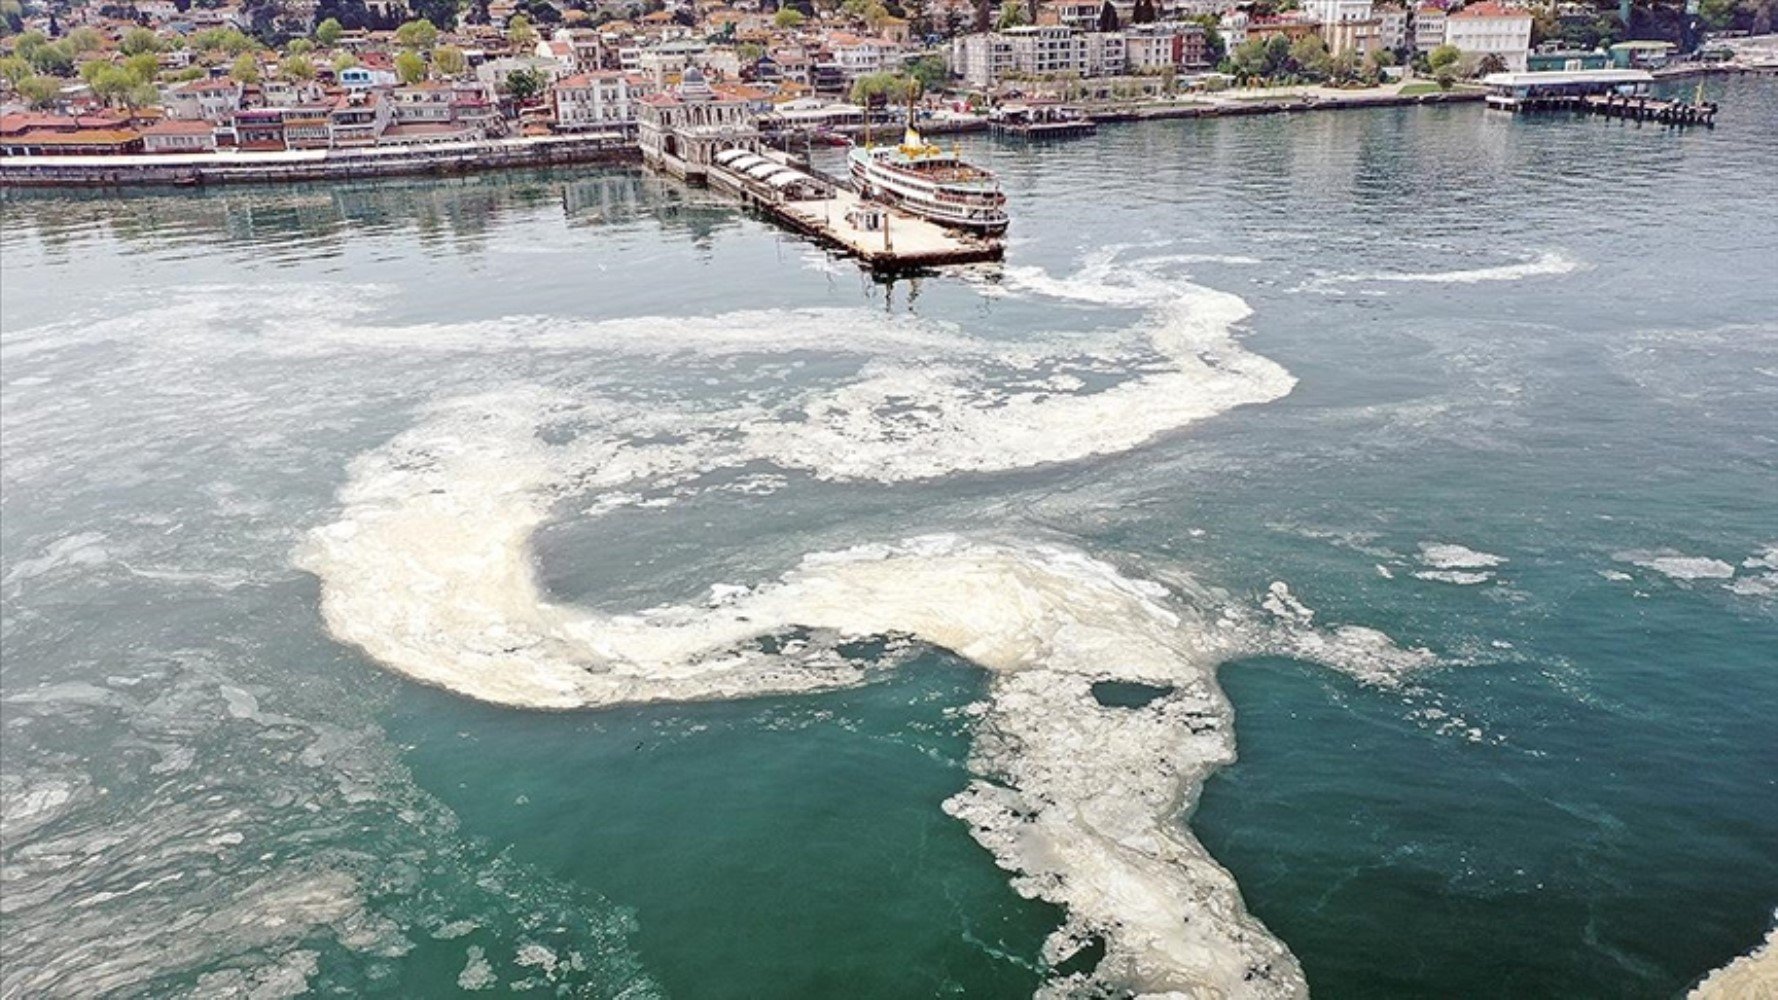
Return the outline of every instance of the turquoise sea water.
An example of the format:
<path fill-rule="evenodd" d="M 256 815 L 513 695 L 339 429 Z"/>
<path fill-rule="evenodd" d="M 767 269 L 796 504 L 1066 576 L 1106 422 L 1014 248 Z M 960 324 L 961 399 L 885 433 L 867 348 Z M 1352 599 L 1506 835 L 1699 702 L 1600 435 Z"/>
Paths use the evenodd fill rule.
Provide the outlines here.
<path fill-rule="evenodd" d="M 305 554 L 317 531 L 397 502 L 372 487 L 476 437 L 440 438 L 379 465 L 396 436 L 510 415 L 554 448 L 593 447 L 616 420 L 634 440 L 707 442 L 700 469 L 601 494 L 598 461 L 568 462 L 529 548 L 541 590 L 560 606 L 613 612 L 701 600 L 711 585 L 770 582 L 811 554 L 933 533 L 1062 547 L 1169 586 L 1175 607 L 1257 610 L 1279 581 L 1323 623 L 1363 625 L 1434 658 L 1391 686 L 1264 650 L 1223 664 L 1239 759 L 1210 777 L 1188 823 L 1320 996 L 1670 996 L 1763 937 L 1778 906 L 1778 324 L 1778 207 L 1760 194 L 1778 172 L 1778 91 L 1769 80 L 1720 82 L 1721 124 L 1687 132 L 1445 107 L 1104 128 L 1094 140 L 1042 147 L 966 142 L 1005 179 L 1015 219 L 1006 267 L 880 285 L 710 196 L 623 169 L 310 188 L 7 198 L 0 262 L 2 657 L 5 995 L 383 993 L 540 989 L 589 996 L 1024 996 L 1056 976 L 1040 949 L 1065 909 L 1020 895 L 968 827 L 940 807 L 965 787 L 991 676 L 948 651 L 857 638 L 840 651 L 849 664 L 900 663 L 841 690 L 554 712 L 484 704 L 393 673 L 324 618 L 323 593 L 355 582 L 403 615 L 427 610 L 435 559 L 497 536 L 527 464 L 496 452 L 486 505 L 372 574 Z M 919 420 L 965 392 L 1089 394 L 1148 379 L 1165 388 L 1099 417 L 1114 431 L 1186 398 L 1211 397 L 1255 357 L 1296 380 L 1148 437 L 1053 460 L 986 462 Z M 1188 385 L 1137 344 L 1162 314 L 1187 325 L 1229 302 L 1246 302 L 1229 350 L 1207 334 L 1183 353 L 1209 360 Z M 907 448 L 805 433 L 764 437 L 815 399 Z M 1080 429 L 1037 412 L 995 456 L 1045 455 Z M 1035 391 L 1025 352 L 1077 351 Z M 449 662 L 468 633 L 439 618 L 427 654 Z M 929 475 L 881 472 L 930 458 Z"/>

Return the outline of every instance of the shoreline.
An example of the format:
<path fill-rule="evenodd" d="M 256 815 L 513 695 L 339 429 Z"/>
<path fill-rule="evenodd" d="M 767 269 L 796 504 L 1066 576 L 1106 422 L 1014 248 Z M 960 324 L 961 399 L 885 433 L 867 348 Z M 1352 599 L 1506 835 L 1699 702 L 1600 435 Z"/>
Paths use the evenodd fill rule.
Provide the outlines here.
<path fill-rule="evenodd" d="M 632 139 L 605 134 L 594 136 L 558 136 L 357 150 L 304 150 L 269 152 L 225 152 L 198 154 L 148 154 L 117 156 L 0 157 L 0 188 L 65 189 L 156 186 L 201 188 L 215 185 L 346 180 L 423 175 L 449 176 L 493 170 L 534 168 L 582 164 L 640 162 L 640 152 Z"/>
<path fill-rule="evenodd" d="M 640 151 L 632 138 L 610 134 L 583 136 L 550 136 L 390 148 L 106 156 L 0 157 L 0 188 L 54 189 L 94 189 L 132 187 L 203 187 L 215 185 L 353 180 L 405 176 L 450 176 L 497 170 L 641 161 Z M 1277 96 L 1220 97 L 1170 102 L 1124 102 L 1080 105 L 1095 121 L 1104 124 L 1435 105 L 1482 103 L 1486 93 L 1477 87 L 1408 95 L 1392 91 L 1288 93 Z M 1663 81 L 1710 75 L 1771 74 L 1771 69 L 1728 64 L 1673 69 L 1658 75 Z M 926 130 L 937 133 L 985 131 L 986 121 L 964 125 L 929 124 Z M 773 145 L 795 144 L 792 132 L 765 136 Z"/>

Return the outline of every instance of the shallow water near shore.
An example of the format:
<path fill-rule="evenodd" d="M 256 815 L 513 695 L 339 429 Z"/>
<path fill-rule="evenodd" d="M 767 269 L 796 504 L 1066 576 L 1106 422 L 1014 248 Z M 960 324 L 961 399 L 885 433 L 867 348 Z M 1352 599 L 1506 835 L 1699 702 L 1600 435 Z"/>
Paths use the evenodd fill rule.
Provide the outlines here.
<path fill-rule="evenodd" d="M 1778 287 L 1778 213 L 1759 180 L 1778 175 L 1778 84 L 1738 77 L 1706 84 L 1724 108 L 1716 129 L 1683 131 L 1445 106 L 1106 127 L 1092 140 L 1033 146 L 976 137 L 960 145 L 1003 176 L 1015 221 L 1005 266 L 882 284 L 704 193 L 621 168 L 320 187 L 57 197 L 7 192 L 0 254 L 4 794 L 8 995 L 346 992 L 404 996 L 528 988 L 591 996 L 1027 996 L 1049 984 L 1134 987 L 1263 968 L 1263 989 L 1331 996 L 1673 995 L 1765 936 L 1778 906 L 1778 661 Z M 1068 844 L 1103 835 L 1131 846 L 1126 869 L 1021 849 L 1012 814 Z M 1185 941 L 1113 905 L 1159 887 L 1206 936 Z M 1197 861 L 1197 842 L 1232 875 L 1238 897 Z"/>

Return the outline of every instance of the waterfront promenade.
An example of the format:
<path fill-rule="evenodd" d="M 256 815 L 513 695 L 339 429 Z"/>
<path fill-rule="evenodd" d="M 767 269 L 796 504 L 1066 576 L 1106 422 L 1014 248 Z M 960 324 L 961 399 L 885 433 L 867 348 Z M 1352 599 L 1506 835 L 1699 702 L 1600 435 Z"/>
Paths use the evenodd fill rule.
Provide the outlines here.
<path fill-rule="evenodd" d="M 407 175 L 454 174 L 493 169 L 630 161 L 639 157 L 633 140 L 618 133 L 505 139 L 380 148 L 252 152 L 222 151 L 212 153 L 13 157 L 0 158 L 0 185 L 26 187 L 98 187 L 152 185 L 202 186 L 215 184 L 339 180 Z"/>

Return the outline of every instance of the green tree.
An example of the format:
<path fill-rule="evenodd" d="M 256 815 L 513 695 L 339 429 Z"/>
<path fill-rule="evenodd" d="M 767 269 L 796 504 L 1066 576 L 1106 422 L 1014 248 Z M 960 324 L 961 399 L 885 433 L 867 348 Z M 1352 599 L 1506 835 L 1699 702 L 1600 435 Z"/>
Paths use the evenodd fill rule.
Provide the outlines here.
<path fill-rule="evenodd" d="M 936 55 L 926 55 L 915 60 L 907 66 L 907 74 L 919 83 L 921 92 L 931 93 L 942 90 L 949 84 L 950 76 L 949 69 L 943 57 Z"/>
<path fill-rule="evenodd" d="M 285 56 L 279 63 L 278 71 L 281 78 L 294 82 L 305 82 L 313 80 L 318 72 L 313 62 L 306 56 L 298 54 Z"/>
<path fill-rule="evenodd" d="M 529 18 L 522 14 L 515 14 L 508 20 L 507 29 L 507 38 L 518 49 L 528 51 L 535 45 L 538 39 L 538 34 L 532 26 Z"/>
<path fill-rule="evenodd" d="M 794 29 L 802 25 L 806 19 L 803 13 L 795 8 L 786 6 L 779 9 L 773 19 L 773 23 L 776 28 L 783 30 L 789 30 Z"/>
<path fill-rule="evenodd" d="M 1713 30 L 1720 30 L 1732 27 L 1737 14 L 1738 0 L 1701 0 L 1699 8 L 1699 16 L 1707 27 Z"/>
<path fill-rule="evenodd" d="M 19 82 L 31 76 L 33 72 L 30 63 L 24 59 L 17 56 L 0 57 L 0 79 L 4 79 L 8 83 L 16 86 Z"/>
<path fill-rule="evenodd" d="M 130 88 L 123 97 L 124 103 L 131 109 L 154 106 L 160 103 L 161 97 L 159 89 L 152 84 L 142 83 Z"/>
<path fill-rule="evenodd" d="M 14 52 L 16 56 L 28 60 L 36 49 L 48 44 L 46 36 L 40 31 L 32 30 L 20 34 L 14 41 Z"/>
<path fill-rule="evenodd" d="M 104 64 L 88 78 L 89 85 L 94 94 L 109 104 L 124 96 L 130 89 L 138 85 L 128 72 L 117 66 Z"/>
<path fill-rule="evenodd" d="M 96 29 L 89 26 L 81 26 L 72 30 L 65 36 L 64 41 L 77 56 L 97 51 L 105 44 L 105 36 Z"/>
<path fill-rule="evenodd" d="M 1290 62 L 1297 72 L 1315 79 L 1324 79 L 1332 73 L 1333 63 L 1325 44 L 1319 35 L 1309 34 L 1299 38 L 1289 46 L 1289 54 Z"/>
<path fill-rule="evenodd" d="M 395 39 L 397 44 L 409 49 L 429 49 L 435 45 L 438 37 L 438 29 L 428 20 L 413 20 L 405 23 L 395 30 Z"/>
<path fill-rule="evenodd" d="M 1435 81 L 1441 90 L 1449 90 L 1454 85 L 1456 78 L 1456 73 L 1453 67 L 1447 64 L 1436 69 L 1434 75 Z"/>
<path fill-rule="evenodd" d="M 864 75 L 855 80 L 851 92 L 851 99 L 854 103 L 867 106 L 878 103 L 901 104 L 918 93 L 919 82 L 909 78 L 885 72 Z"/>
<path fill-rule="evenodd" d="M 519 69 L 509 74 L 503 84 L 504 91 L 517 102 L 527 101 L 542 93 L 548 82 L 543 73 L 532 69 Z"/>
<path fill-rule="evenodd" d="M 1461 57 L 1461 51 L 1455 46 L 1447 44 L 1442 44 L 1431 50 L 1427 56 L 1428 65 L 1436 74 L 1439 70 L 1454 67 Z"/>
<path fill-rule="evenodd" d="M 1026 6 L 1019 0 L 1003 0 L 996 21 L 996 30 L 1002 31 L 1027 24 L 1028 20 Z"/>
<path fill-rule="evenodd" d="M 15 83 L 15 88 L 19 95 L 37 109 L 49 108 L 58 102 L 61 94 L 62 84 L 58 79 L 42 76 L 29 76 Z"/>
<path fill-rule="evenodd" d="M 120 43 L 120 49 L 126 55 L 154 54 L 160 50 L 160 41 L 154 32 L 146 28 L 136 27 L 126 32 Z"/>
<path fill-rule="evenodd" d="M 413 84 L 423 81 L 427 75 L 427 66 L 424 58 L 414 51 L 402 51 L 395 57 L 394 66 L 397 76 L 403 84 Z"/>
<path fill-rule="evenodd" d="M 432 65 L 444 76 L 454 78 L 462 75 L 467 69 L 467 58 L 461 48 L 446 45 L 435 49 L 432 54 Z"/>
<path fill-rule="evenodd" d="M 1250 80 L 1270 76 L 1275 70 L 1270 41 L 1255 37 L 1250 37 L 1235 48 L 1230 57 L 1233 73 L 1238 77 Z"/>
<path fill-rule="evenodd" d="M 74 54 L 69 46 L 59 42 L 40 46 L 32 50 L 26 57 L 36 72 L 43 75 L 66 76 L 74 70 Z"/>
<path fill-rule="evenodd" d="M 305 38 L 297 38 L 289 42 L 285 47 L 285 52 L 290 55 L 307 56 L 315 52 L 316 48 L 315 43 Z"/>
<path fill-rule="evenodd" d="M 1485 76 L 1489 74 L 1506 72 L 1508 67 L 1503 57 L 1497 53 L 1488 53 L 1476 64 L 1476 76 Z"/>
<path fill-rule="evenodd" d="M 243 53 L 235 59 L 230 68 L 229 75 L 234 80 L 243 84 L 257 84 L 261 78 L 258 60 L 252 53 Z"/>
<path fill-rule="evenodd" d="M 148 53 L 143 53 L 130 56 L 123 61 L 122 66 L 137 84 L 149 83 L 155 80 L 159 73 L 159 61 L 155 55 Z"/>
<path fill-rule="evenodd" d="M 333 57 L 332 66 L 336 73 L 357 66 L 361 63 L 356 56 L 348 52 L 340 52 Z"/>
<path fill-rule="evenodd" d="M 315 40 L 322 46 L 331 48 L 338 42 L 344 30 L 340 21 L 335 18 L 329 17 L 317 24 L 314 31 Z"/>

